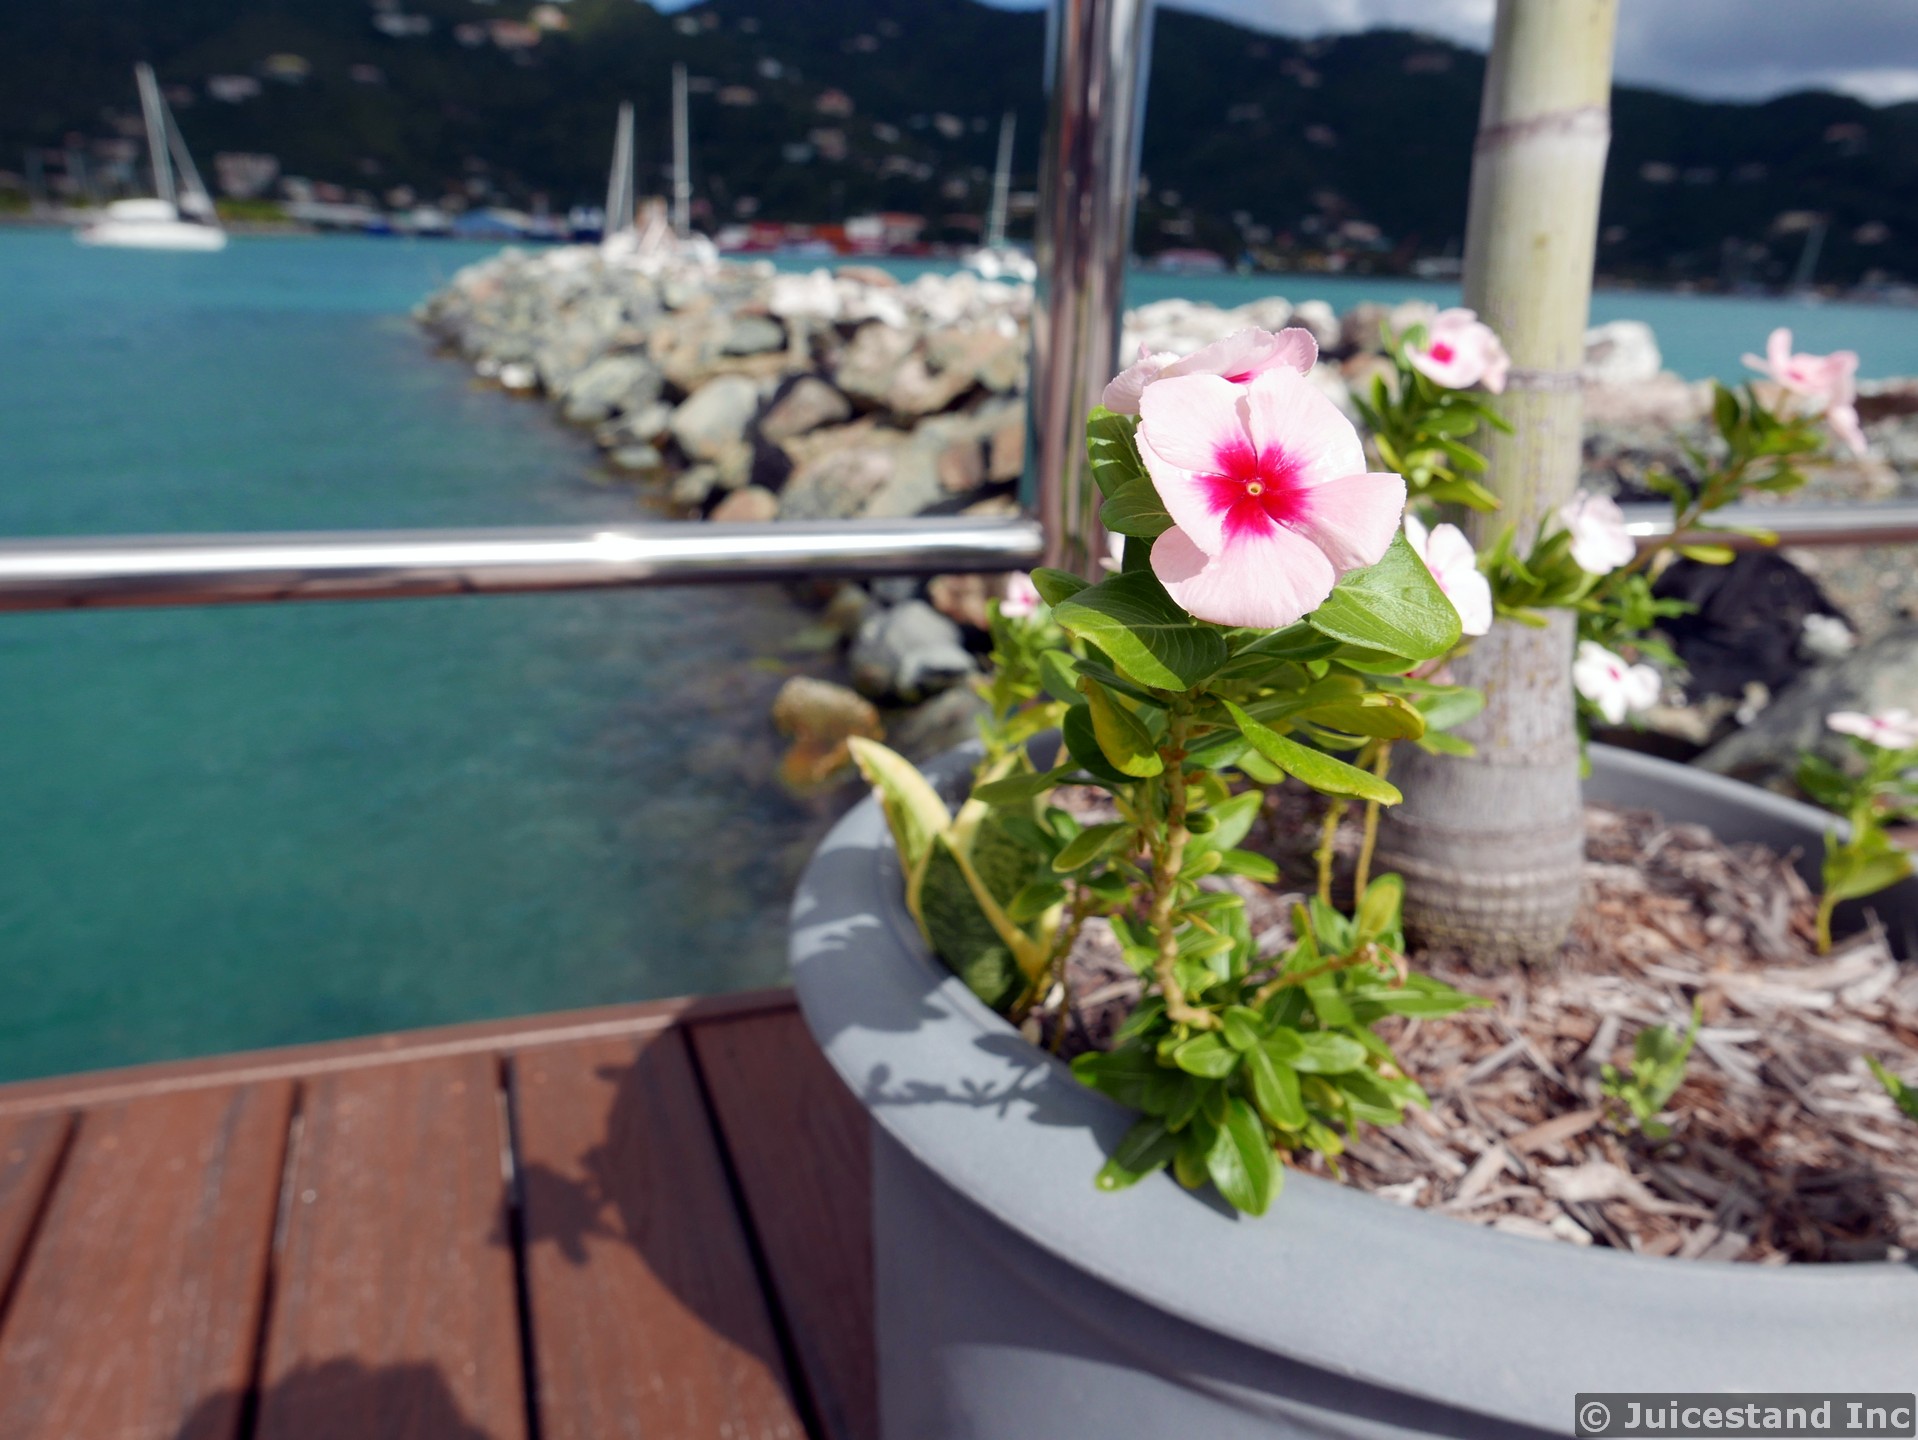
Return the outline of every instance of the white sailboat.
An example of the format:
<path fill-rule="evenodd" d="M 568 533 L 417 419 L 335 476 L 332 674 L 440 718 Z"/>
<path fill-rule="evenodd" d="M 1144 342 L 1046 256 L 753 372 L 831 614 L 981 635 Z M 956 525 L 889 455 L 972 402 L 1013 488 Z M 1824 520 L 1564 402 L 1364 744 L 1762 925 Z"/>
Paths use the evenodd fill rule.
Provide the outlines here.
<path fill-rule="evenodd" d="M 691 233 L 689 219 L 690 185 L 686 73 L 683 65 L 675 65 L 673 95 L 674 184 L 670 219 L 665 200 L 656 197 L 638 202 L 634 174 L 633 110 L 630 103 L 621 103 L 609 184 L 602 253 L 610 259 L 648 270 L 683 264 L 707 267 L 717 263 L 717 251 L 709 237 Z"/>
<path fill-rule="evenodd" d="M 1030 254 L 1007 244 L 1005 237 L 1009 199 L 1010 173 L 1016 125 L 1015 113 L 1009 110 L 1003 114 L 991 203 L 988 215 L 984 245 L 967 253 L 962 262 L 984 278 L 1028 282 L 1036 278 L 1037 266 Z"/>
<path fill-rule="evenodd" d="M 84 226 L 75 233 L 81 243 L 99 246 L 186 251 L 218 251 L 228 243 L 212 202 L 158 88 L 154 73 L 148 64 L 136 64 L 136 76 L 146 127 L 157 194 L 151 199 L 128 199 L 109 203 L 102 218 Z"/>

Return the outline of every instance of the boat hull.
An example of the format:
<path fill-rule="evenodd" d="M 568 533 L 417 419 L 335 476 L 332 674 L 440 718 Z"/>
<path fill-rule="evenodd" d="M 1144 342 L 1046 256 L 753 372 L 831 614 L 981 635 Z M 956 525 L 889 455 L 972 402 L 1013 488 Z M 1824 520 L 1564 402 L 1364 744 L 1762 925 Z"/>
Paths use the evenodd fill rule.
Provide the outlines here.
<path fill-rule="evenodd" d="M 224 249 L 228 239 L 223 231 L 212 226 L 160 221 L 118 221 L 108 220 L 84 227 L 75 233 L 79 243 L 98 247 L 197 252 L 213 252 Z"/>

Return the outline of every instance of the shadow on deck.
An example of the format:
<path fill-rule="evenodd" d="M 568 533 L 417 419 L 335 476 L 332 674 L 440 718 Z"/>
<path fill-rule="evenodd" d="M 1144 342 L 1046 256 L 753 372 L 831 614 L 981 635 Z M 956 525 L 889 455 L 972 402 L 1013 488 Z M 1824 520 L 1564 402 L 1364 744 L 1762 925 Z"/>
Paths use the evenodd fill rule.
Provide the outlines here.
<path fill-rule="evenodd" d="M 876 1437 L 866 1119 L 811 1045 L 788 992 L 765 992 L 488 1024 L 0 1087 L 0 1435 L 9 1440 L 564 1440 L 620 1436 L 872 1440 Z"/>

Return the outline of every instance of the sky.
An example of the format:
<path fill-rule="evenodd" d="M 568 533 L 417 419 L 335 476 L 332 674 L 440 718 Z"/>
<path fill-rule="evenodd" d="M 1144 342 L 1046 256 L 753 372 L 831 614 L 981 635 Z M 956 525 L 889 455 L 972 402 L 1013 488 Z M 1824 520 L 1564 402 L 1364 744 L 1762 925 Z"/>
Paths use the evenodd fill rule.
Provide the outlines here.
<path fill-rule="evenodd" d="M 1807 88 L 1840 90 L 1876 104 L 1918 99 L 1918 0 L 1621 0 L 1615 71 L 1620 81 L 1701 96 L 1754 99 Z M 1178 0 L 1178 8 L 1201 11 L 1259 29 L 1309 36 L 1387 26 L 1418 29 L 1482 50 L 1487 44 L 1495 0 Z M 1039 0 L 994 0 L 1003 5 L 1034 9 Z"/>

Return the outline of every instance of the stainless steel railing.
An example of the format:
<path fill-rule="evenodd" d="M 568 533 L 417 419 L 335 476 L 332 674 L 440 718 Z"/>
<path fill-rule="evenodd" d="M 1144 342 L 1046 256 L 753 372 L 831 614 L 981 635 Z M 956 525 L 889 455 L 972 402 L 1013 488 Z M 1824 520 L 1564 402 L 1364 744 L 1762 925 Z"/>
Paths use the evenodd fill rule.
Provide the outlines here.
<path fill-rule="evenodd" d="M 1043 557 L 1041 525 L 1031 519 L 961 517 L 856 523 L 796 522 L 746 525 L 676 522 L 601 527 L 114 537 L 0 542 L 0 611 L 411 597 L 697 584 L 830 576 L 847 577 L 1028 568 Z M 1918 544 L 1918 501 L 1860 505 L 1740 506 L 1720 513 L 1719 523 L 1768 528 L 1786 545 Z M 1627 506 L 1627 528 L 1644 545 L 1670 533 L 1669 516 L 1663 507 Z M 1716 535 L 1712 538 L 1750 549 L 1763 543 L 1743 536 Z"/>
<path fill-rule="evenodd" d="M 1033 565 L 1044 547 L 1040 525 L 1029 519 L 960 517 L 892 521 L 735 524 L 676 522 L 593 527 L 64 538 L 0 543 L 0 611 L 410 597 L 966 571 L 1000 571 Z"/>

